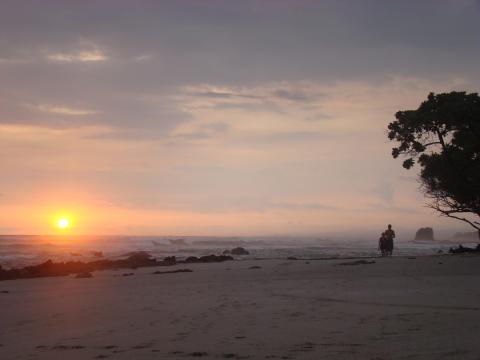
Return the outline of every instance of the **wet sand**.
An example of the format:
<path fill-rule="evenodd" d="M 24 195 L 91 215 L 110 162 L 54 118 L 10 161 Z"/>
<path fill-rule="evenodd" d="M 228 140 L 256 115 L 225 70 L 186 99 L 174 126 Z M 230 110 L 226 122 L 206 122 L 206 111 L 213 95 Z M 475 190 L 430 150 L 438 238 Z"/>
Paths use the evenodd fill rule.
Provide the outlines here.
<path fill-rule="evenodd" d="M 191 358 L 216 359 L 480 359 L 480 256 L 446 256 L 410 258 L 377 258 L 374 263 L 353 265 L 355 260 L 270 260 L 181 265 L 173 266 L 168 270 L 189 269 L 194 271 L 153 275 L 153 268 L 95 272 L 93 278 L 80 279 L 70 277 L 0 281 L 0 359 L 186 359 Z"/>

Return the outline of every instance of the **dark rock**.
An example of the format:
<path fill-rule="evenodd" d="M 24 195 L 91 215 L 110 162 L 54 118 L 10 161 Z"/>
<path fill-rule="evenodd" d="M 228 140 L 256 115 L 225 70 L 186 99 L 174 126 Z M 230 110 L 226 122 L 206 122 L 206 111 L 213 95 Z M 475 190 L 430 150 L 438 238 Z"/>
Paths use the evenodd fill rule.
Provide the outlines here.
<path fill-rule="evenodd" d="M 147 252 L 141 251 L 127 254 L 129 256 L 125 259 L 114 260 L 102 259 L 89 262 L 73 261 L 55 263 L 50 260 L 38 265 L 28 266 L 21 268 L 14 268 L 7 270 L 0 267 L 0 280 L 9 280 L 25 278 L 60 276 L 65 276 L 73 274 L 88 273 L 100 270 L 111 270 L 125 268 L 135 269 L 141 267 L 165 266 L 174 265 L 180 263 L 197 263 L 220 262 L 234 259 L 230 256 L 224 255 L 211 255 L 199 257 L 190 257 L 183 261 L 178 261 L 173 257 L 167 257 L 162 261 L 158 261 L 150 256 Z"/>
<path fill-rule="evenodd" d="M 190 256 L 185 259 L 185 263 L 193 263 L 198 262 L 198 257 L 194 256 Z"/>
<path fill-rule="evenodd" d="M 84 273 L 80 273 L 75 276 L 77 278 L 92 278 L 93 276 L 90 272 L 86 272 Z"/>
<path fill-rule="evenodd" d="M 142 260 L 151 259 L 151 255 L 148 252 L 144 251 L 135 251 L 125 254 L 127 257 L 127 259 L 136 260 Z"/>
<path fill-rule="evenodd" d="M 200 352 L 196 351 L 198 352 L 193 352 L 189 354 L 190 356 L 195 357 L 201 357 L 209 355 L 205 352 Z"/>
<path fill-rule="evenodd" d="M 234 248 L 229 252 L 233 255 L 248 255 L 250 254 L 245 248 L 241 247 L 238 247 Z"/>
<path fill-rule="evenodd" d="M 356 261 L 341 263 L 337 265 L 360 265 L 369 264 L 373 264 L 376 262 L 374 261 L 360 260 L 356 260 Z"/>
<path fill-rule="evenodd" d="M 165 257 L 163 261 L 163 264 L 167 266 L 174 265 L 176 264 L 176 257 L 174 256 L 168 256 L 170 257 Z"/>
<path fill-rule="evenodd" d="M 293 256 L 289 256 L 288 258 L 287 256 L 287 260 L 298 260 L 298 258 Z"/>
<path fill-rule="evenodd" d="M 125 277 L 132 276 L 135 274 L 133 273 L 123 273 L 122 276 Z"/>
<path fill-rule="evenodd" d="M 75 257 L 82 256 L 80 253 L 77 253 L 71 252 L 70 255 L 71 256 Z"/>
<path fill-rule="evenodd" d="M 479 244 L 474 248 L 465 247 L 461 245 L 460 245 L 456 248 L 451 247 L 449 250 L 449 253 L 455 254 L 462 253 L 480 253 L 480 244 Z"/>
<path fill-rule="evenodd" d="M 434 235 L 433 228 L 429 227 L 424 227 L 426 228 L 421 228 L 416 232 L 415 239 L 413 240 L 420 241 L 434 241 Z"/>
<path fill-rule="evenodd" d="M 216 262 L 221 262 L 229 260 L 233 260 L 233 257 L 226 255 L 208 255 L 206 256 L 202 256 L 199 258 L 199 262 L 205 263 Z"/>
<path fill-rule="evenodd" d="M 193 272 L 193 270 L 189 269 L 176 269 L 178 270 L 166 271 L 156 271 L 152 273 L 154 274 L 165 274 L 176 273 Z"/>
<path fill-rule="evenodd" d="M 224 250 L 222 253 L 222 254 L 227 255 L 231 253 L 231 251 L 227 249 L 228 250 Z"/>
<path fill-rule="evenodd" d="M 233 260 L 233 257 L 226 255 L 207 255 L 205 256 L 197 257 L 193 256 L 189 257 L 185 260 L 185 263 L 204 263 L 217 262 L 221 262 L 229 260 Z"/>
<path fill-rule="evenodd" d="M 252 266 L 250 267 L 248 268 L 250 269 L 261 269 L 261 266 Z"/>
<path fill-rule="evenodd" d="M 92 255 L 96 257 L 103 257 L 103 253 L 99 251 L 92 251 Z"/>
<path fill-rule="evenodd" d="M 1 292 L 0 290 L 0 293 L 7 294 L 10 292 L 6 290 L 2 290 Z"/>

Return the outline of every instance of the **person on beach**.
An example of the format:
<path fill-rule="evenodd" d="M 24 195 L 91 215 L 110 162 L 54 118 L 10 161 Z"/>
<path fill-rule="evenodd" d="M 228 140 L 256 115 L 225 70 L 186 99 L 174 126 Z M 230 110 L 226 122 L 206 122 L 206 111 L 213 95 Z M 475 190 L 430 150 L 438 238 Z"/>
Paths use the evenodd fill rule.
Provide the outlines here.
<path fill-rule="evenodd" d="M 378 245 L 378 249 L 381 253 L 381 257 L 386 256 L 386 241 L 385 232 L 382 232 L 382 233 L 379 239 Z"/>
<path fill-rule="evenodd" d="M 395 237 L 395 233 L 393 229 L 391 224 L 389 224 L 387 230 L 386 229 L 384 233 L 385 237 L 385 245 L 386 249 L 385 249 L 387 257 L 388 256 L 392 256 L 394 244 L 393 246 L 393 240 Z"/>

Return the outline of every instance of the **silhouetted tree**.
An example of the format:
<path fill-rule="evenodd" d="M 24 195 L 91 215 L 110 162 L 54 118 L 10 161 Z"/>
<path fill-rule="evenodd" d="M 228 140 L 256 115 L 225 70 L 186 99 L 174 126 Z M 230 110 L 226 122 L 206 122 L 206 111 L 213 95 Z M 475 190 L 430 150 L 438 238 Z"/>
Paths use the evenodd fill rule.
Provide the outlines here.
<path fill-rule="evenodd" d="M 467 223 L 478 230 L 480 235 L 480 192 L 480 98 L 477 93 L 453 92 L 438 94 L 430 93 L 427 100 L 423 102 L 417 110 L 400 111 L 395 114 L 396 120 L 388 125 L 388 139 L 399 142 L 399 146 L 392 149 L 392 156 L 396 158 L 401 155 L 406 157 L 403 163 L 403 168 L 410 169 L 417 162 L 421 168 L 420 177 L 421 187 L 429 200 L 428 205 L 442 215 L 457 219 Z M 475 216 L 465 217 L 469 213 Z"/>

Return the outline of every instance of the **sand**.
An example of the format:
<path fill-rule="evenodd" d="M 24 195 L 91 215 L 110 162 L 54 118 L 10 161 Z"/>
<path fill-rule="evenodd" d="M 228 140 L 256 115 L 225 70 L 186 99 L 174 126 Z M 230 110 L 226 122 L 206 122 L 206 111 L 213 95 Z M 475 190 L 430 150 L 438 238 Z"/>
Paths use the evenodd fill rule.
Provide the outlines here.
<path fill-rule="evenodd" d="M 132 270 L 94 272 L 94 278 L 78 279 L 73 276 L 66 277 L 5 281 L 0 282 L 0 359 L 186 359 L 191 358 L 216 359 L 480 359 L 480 256 L 433 256 L 412 258 L 377 258 L 373 264 L 338 265 L 352 260 L 281 260 L 241 261 L 207 264 L 177 265 L 167 270 L 187 268 L 194 271 L 153 275 L 155 268 Z M 133 272 L 132 276 L 121 276 Z"/>

